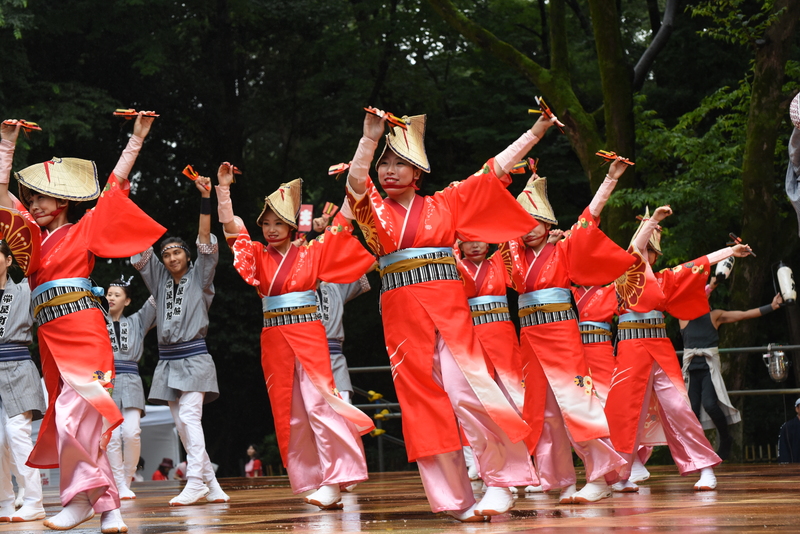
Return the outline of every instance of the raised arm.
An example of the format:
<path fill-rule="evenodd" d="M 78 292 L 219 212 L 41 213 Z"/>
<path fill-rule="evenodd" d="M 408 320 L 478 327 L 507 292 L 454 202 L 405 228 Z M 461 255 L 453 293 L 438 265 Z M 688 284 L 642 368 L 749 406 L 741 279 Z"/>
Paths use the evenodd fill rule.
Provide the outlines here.
<path fill-rule="evenodd" d="M 356 152 L 351 163 L 348 175 L 348 186 L 356 195 L 361 196 L 366 192 L 366 179 L 368 175 L 370 165 L 372 161 L 379 142 L 385 131 L 385 122 L 386 124 L 385 112 L 378 110 L 378 115 L 366 112 L 363 128 L 363 135 L 360 141 Z"/>
<path fill-rule="evenodd" d="M 12 125 L 6 124 L 0 124 L 0 206 L 8 208 L 13 208 L 13 203 L 8 190 L 10 175 L 15 147 L 20 128 L 19 124 Z"/>
<path fill-rule="evenodd" d="M 226 236 L 235 236 L 240 233 L 240 229 L 235 219 L 230 194 L 230 185 L 233 181 L 233 167 L 226 162 L 221 164 L 218 170 L 218 184 L 216 187 L 218 202 L 218 217 L 223 226 L 224 232 Z"/>
<path fill-rule="evenodd" d="M 114 169 L 113 174 L 117 180 L 118 184 L 122 189 L 126 189 L 128 177 L 141 149 L 143 143 L 149 132 L 155 117 L 143 115 L 144 112 L 140 112 L 134 124 L 133 134 L 129 140 L 127 146 L 123 151 Z"/>
<path fill-rule="evenodd" d="M 211 181 L 209 177 L 199 176 L 194 182 L 195 186 L 201 195 L 201 206 L 199 219 L 198 244 L 211 244 L 211 212 L 210 195 Z"/>
<path fill-rule="evenodd" d="M 604 180 L 596 192 L 589 206 L 590 212 L 594 218 L 598 218 L 611 194 L 616 186 L 619 178 L 627 169 L 628 165 L 619 160 L 614 160 L 609 167 L 609 171 Z"/>
<path fill-rule="evenodd" d="M 545 134 L 547 130 L 553 123 L 553 119 L 546 118 L 543 113 L 532 127 L 513 143 L 495 157 L 494 162 L 494 171 L 498 178 L 503 178 L 519 160 L 520 161 Z"/>
<path fill-rule="evenodd" d="M 656 209 L 651 218 L 646 221 L 633 243 L 635 249 L 646 258 L 647 244 L 653 232 L 657 230 L 661 221 L 668 216 L 672 214 L 672 209 L 668 206 L 663 206 Z"/>

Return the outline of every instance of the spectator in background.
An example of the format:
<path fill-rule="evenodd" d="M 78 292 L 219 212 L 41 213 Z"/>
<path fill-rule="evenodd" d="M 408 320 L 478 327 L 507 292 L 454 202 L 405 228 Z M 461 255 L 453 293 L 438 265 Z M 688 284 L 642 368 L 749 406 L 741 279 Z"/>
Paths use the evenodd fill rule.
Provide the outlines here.
<path fill-rule="evenodd" d="M 145 460 L 140 456 L 137 464 L 136 471 L 133 477 L 133 481 L 140 482 L 144 482 L 144 474 Z"/>
<path fill-rule="evenodd" d="M 245 465 L 245 477 L 259 477 L 264 476 L 262 464 L 258 456 L 258 450 L 255 444 L 250 444 L 247 450 L 247 453 L 249 460 Z"/>
<path fill-rule="evenodd" d="M 169 480 L 169 472 L 174 468 L 173 460 L 170 458 L 163 458 L 157 469 L 152 476 L 152 480 L 157 481 L 164 481 Z"/>
<path fill-rule="evenodd" d="M 740 422 L 742 418 L 730 401 L 723 379 L 718 347 L 719 341 L 718 329 L 722 325 L 759 317 L 777 310 L 782 302 L 782 297 L 778 293 L 769 304 L 744 311 L 715 309 L 691 321 L 679 320 L 684 347 L 682 371 L 692 409 L 704 429 L 716 428 L 718 435 L 718 448 L 717 453 L 721 459 L 725 460 L 729 457 L 732 441 L 728 426 Z M 727 275 L 718 272 L 705 288 L 708 296 Z M 732 258 L 728 260 L 733 265 Z"/>
<path fill-rule="evenodd" d="M 779 435 L 778 450 L 778 460 L 780 464 L 793 463 L 800 463 L 800 398 L 795 401 L 795 411 L 797 415 L 782 425 Z"/>

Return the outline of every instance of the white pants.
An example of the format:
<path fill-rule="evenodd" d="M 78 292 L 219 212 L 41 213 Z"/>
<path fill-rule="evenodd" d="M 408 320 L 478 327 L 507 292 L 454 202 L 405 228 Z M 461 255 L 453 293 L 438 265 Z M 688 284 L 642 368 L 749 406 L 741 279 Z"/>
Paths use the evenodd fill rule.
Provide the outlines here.
<path fill-rule="evenodd" d="M 33 447 L 31 435 L 32 412 L 28 411 L 9 418 L 1 401 L 0 403 L 0 507 L 9 502 L 13 503 L 15 499 L 11 479 L 12 465 L 20 476 L 16 478 L 18 484 L 25 489 L 24 505 L 41 508 L 43 505 L 41 480 L 39 470 L 25 465 Z"/>
<path fill-rule="evenodd" d="M 199 479 L 206 483 L 216 482 L 214 470 L 206 451 L 204 434 L 201 420 L 203 407 L 204 392 L 182 392 L 178 400 L 168 402 L 179 435 L 187 454 L 187 466 L 186 479 L 192 478 Z"/>
<path fill-rule="evenodd" d="M 140 426 L 141 410 L 137 408 L 126 408 L 121 411 L 124 419 L 122 424 L 114 430 L 107 448 L 108 457 L 118 488 L 129 487 L 136 470 L 141 451 Z"/>

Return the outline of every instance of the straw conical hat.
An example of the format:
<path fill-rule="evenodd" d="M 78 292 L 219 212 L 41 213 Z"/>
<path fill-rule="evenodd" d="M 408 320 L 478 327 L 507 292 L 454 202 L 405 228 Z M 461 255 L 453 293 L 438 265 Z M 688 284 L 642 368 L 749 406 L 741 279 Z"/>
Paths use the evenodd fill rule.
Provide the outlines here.
<path fill-rule="evenodd" d="M 658 255 L 662 254 L 660 243 L 661 237 L 661 228 L 657 227 L 656 229 L 651 235 L 648 242 L 648 247 L 652 248 Z M 646 221 L 650 219 L 649 207 L 646 207 L 646 210 L 636 231 L 631 239 L 630 246 L 633 246 L 633 244 L 643 227 Z"/>
<path fill-rule="evenodd" d="M 263 219 L 268 208 L 272 210 L 279 218 L 297 230 L 297 219 L 301 205 L 302 193 L 302 179 L 298 178 L 288 183 L 281 184 L 280 188 L 265 198 L 265 206 L 261 213 L 257 219 L 257 223 L 260 227 Z"/>
<path fill-rule="evenodd" d="M 95 162 L 76 158 L 61 158 L 55 157 L 48 161 L 30 166 L 16 173 L 16 177 L 19 182 L 21 199 L 27 206 L 29 202 L 30 190 L 56 198 L 77 201 L 93 200 L 100 195 L 100 190 Z"/>
<path fill-rule="evenodd" d="M 536 219 L 542 222 L 557 225 L 558 223 L 547 195 L 546 178 L 533 175 L 529 180 L 523 192 L 517 197 L 517 201 L 522 205 L 524 209 Z"/>
<path fill-rule="evenodd" d="M 402 116 L 407 125 L 407 131 L 397 126 L 390 125 L 390 131 L 386 136 L 386 144 L 381 155 L 381 158 L 387 147 L 389 148 L 400 157 L 425 172 L 430 173 L 430 166 L 425 148 L 424 141 L 426 126 L 426 115 Z"/>
<path fill-rule="evenodd" d="M 800 129 L 800 93 L 798 93 L 791 102 L 790 107 L 790 117 L 794 127 Z"/>

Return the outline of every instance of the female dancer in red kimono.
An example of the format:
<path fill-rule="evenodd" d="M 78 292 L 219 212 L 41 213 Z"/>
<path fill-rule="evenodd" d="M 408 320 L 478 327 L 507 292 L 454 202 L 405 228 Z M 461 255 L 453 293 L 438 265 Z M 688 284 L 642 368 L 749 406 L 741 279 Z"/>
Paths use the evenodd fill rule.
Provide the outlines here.
<path fill-rule="evenodd" d="M 616 361 L 612 339 L 611 325 L 618 306 L 617 295 L 614 285 L 589 287 L 576 285 L 571 288 L 577 309 L 582 340 L 586 359 L 597 395 L 605 408 Z M 651 475 L 644 466 L 652 451 L 652 446 L 640 446 L 637 455 L 634 456 L 630 479 L 634 483 L 646 480 Z M 621 481 L 612 485 L 612 490 L 624 492 L 634 491 L 639 488 L 632 488 Z"/>
<path fill-rule="evenodd" d="M 224 164 L 219 167 L 217 191 L 219 219 L 223 223 L 226 238 L 234 254 L 234 266 L 245 281 L 256 288 L 262 300 L 264 327 L 261 334 L 262 365 L 278 438 L 280 451 L 294 494 L 317 489 L 304 500 L 323 509 L 341 509 L 340 489 L 367 480 L 367 468 L 360 434 L 365 434 L 375 428 L 371 418 L 341 398 L 334 383 L 326 334 L 317 311 L 315 289 L 318 280 L 336 283 L 353 283 L 373 267 L 375 260 L 352 235 L 348 221 L 339 215 L 321 237 L 304 246 L 292 245 L 290 230 L 297 227 L 297 216 L 301 202 L 302 180 L 298 179 L 283 185 L 267 198 L 264 209 L 256 221 L 268 245 L 251 240 L 242 220 L 234 216 L 229 190 L 233 177 L 231 166 Z"/>
<path fill-rule="evenodd" d="M 385 338 L 396 389 L 403 414 L 403 430 L 409 461 L 417 461 L 426 494 L 434 512 L 444 511 L 460 521 L 483 521 L 485 517 L 506 512 L 514 505 L 509 487 L 533 484 L 536 476 L 522 441 L 530 430 L 487 371 L 485 356 L 473 329 L 468 305 L 451 250 L 456 239 L 501 242 L 527 232 L 537 223 L 520 208 L 504 188 L 511 182 L 507 173 L 540 139 L 552 123 L 544 118 L 473 176 L 428 198 L 416 194 L 422 173 L 431 171 L 424 146 L 425 116 L 405 117 L 407 131 L 393 126 L 386 138 L 387 145 L 376 164 L 378 179 L 388 198 L 383 199 L 367 173 L 379 140 L 385 130 L 384 112 L 376 114 L 367 113 L 364 124 L 364 134 L 351 164 L 347 190 L 349 206 L 373 252 L 380 256 L 382 288 L 381 303 Z M 463 429 L 478 461 L 481 477 L 489 488 L 480 503 L 476 506 L 462 451 L 458 422 Z"/>
<path fill-rule="evenodd" d="M 525 392 L 524 417 L 533 430 L 528 442 L 544 490 L 562 488 L 560 503 L 596 501 L 611 495 L 608 484 L 616 481 L 616 470 L 625 463 L 613 450 L 607 438 L 609 434 L 602 404 L 596 395 L 585 357 L 575 314 L 572 308 L 569 289 L 572 283 L 591 286 L 609 283 L 625 272 L 634 259 L 605 236 L 598 227 L 600 212 L 626 165 L 616 160 L 609 169 L 609 174 L 567 237 L 554 244 L 546 242 L 550 225 L 557 223 L 546 195 L 546 181 L 535 174 L 518 200 L 541 224 L 522 238 L 503 245 L 501 249 L 510 268 L 513 287 L 520 293 L 519 310 L 521 325 L 520 344 L 525 372 Z M 576 494 L 576 477 L 571 454 L 570 443 L 582 459 L 586 468 L 587 485 Z"/>
<path fill-rule="evenodd" d="M 2 125 L 0 180 L 0 205 L 3 213 L 25 224 L 25 228 L 16 227 L 8 245 L 22 247 L 14 255 L 25 262 L 31 288 L 43 373 L 50 401 L 36 444 L 27 464 L 37 468 L 60 468 L 62 511 L 43 524 L 58 531 L 70 529 L 92 518 L 97 510 L 102 512 L 101 526 L 102 532 L 128 532 L 119 512 L 119 497 L 104 449 L 113 430 L 123 418 L 108 392 L 113 386 L 113 353 L 104 318 L 89 280 L 96 255 L 108 258 L 124 257 L 150 246 L 165 230 L 128 200 L 130 186 L 127 177 L 153 119 L 139 115 L 136 121 L 133 135 L 101 194 L 93 161 L 59 158 L 29 167 L 17 173 L 24 207 L 8 193 L 8 173 L 19 126 Z M 77 201 L 98 198 L 97 206 L 74 224 L 68 223 L 68 209 Z"/>
<path fill-rule="evenodd" d="M 682 475 L 700 472 L 700 478 L 694 490 L 713 490 L 717 486 L 713 468 L 721 462 L 710 445 L 690 405 L 677 356 L 665 330 L 664 311 L 680 319 L 691 320 L 709 311 L 705 288 L 710 266 L 731 256 L 742 257 L 749 255 L 749 247 L 740 244 L 726 248 L 673 268 L 654 273 L 651 267 L 661 252 L 659 222 L 672 213 L 668 205 L 657 209 L 651 219 L 646 215 L 633 238 L 631 252 L 639 258 L 625 276 L 616 281 L 621 305 L 618 333 L 617 362 L 607 402 L 608 421 L 615 449 L 629 462 L 620 472 L 620 477 L 627 486 L 633 485 L 629 480 L 632 453 L 638 449 L 652 395 L 657 397 L 661 424 L 674 461 Z"/>
<path fill-rule="evenodd" d="M 458 262 L 457 266 L 465 289 L 476 335 L 486 355 L 486 362 L 489 373 L 496 381 L 508 399 L 522 413 L 524 394 L 522 379 L 522 366 L 516 329 L 509 316 L 506 288 L 510 280 L 501 254 L 494 254 L 487 259 L 489 247 L 488 243 L 476 241 L 458 243 L 453 250 Z M 471 481 L 478 477 L 478 467 L 475 463 L 471 447 L 464 446 L 464 452 Z M 516 493 L 516 488 L 511 488 L 512 493 Z"/>

